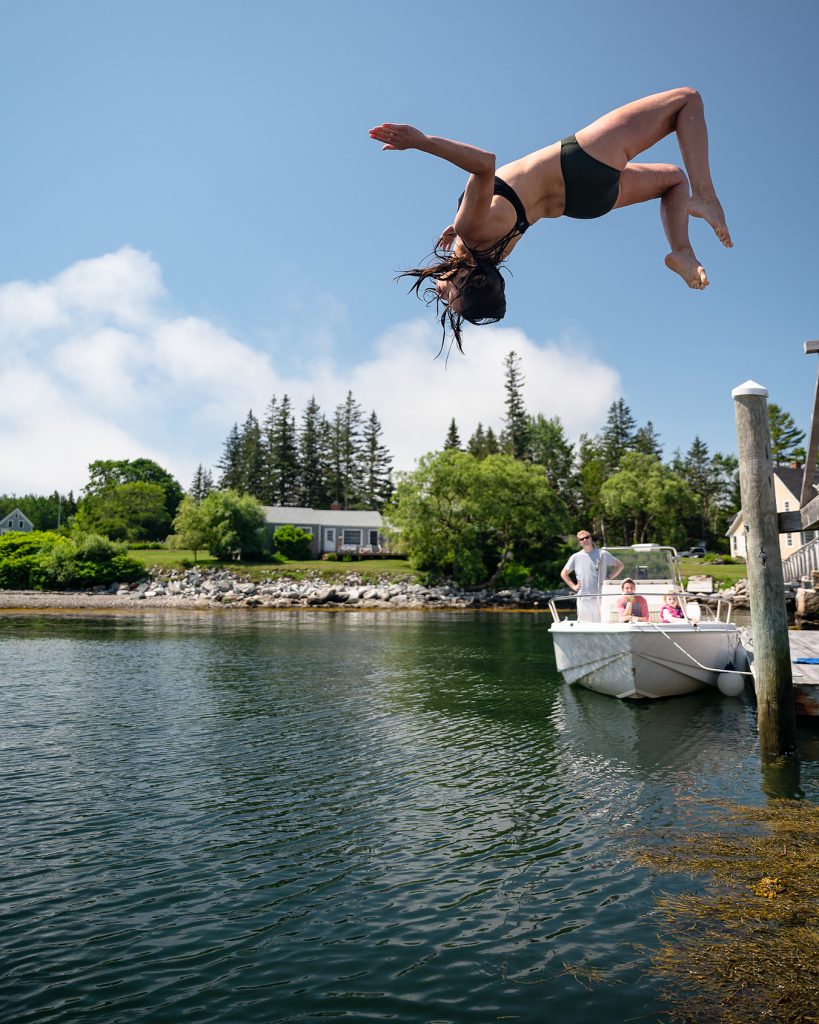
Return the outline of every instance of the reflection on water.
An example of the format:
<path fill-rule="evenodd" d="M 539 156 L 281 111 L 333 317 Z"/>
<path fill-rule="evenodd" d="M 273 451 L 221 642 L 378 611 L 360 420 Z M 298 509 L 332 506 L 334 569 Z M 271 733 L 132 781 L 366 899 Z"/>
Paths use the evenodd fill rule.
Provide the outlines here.
<path fill-rule="evenodd" d="M 763 801 L 751 703 L 707 691 L 657 704 L 628 704 L 564 685 L 555 670 L 546 617 L 534 615 L 334 613 L 263 614 L 0 617 L 2 800 L 7 822 L 1 868 L 8 881 L 0 915 L 0 1003 L 14 1022 L 126 1021 L 362 1021 L 435 1022 L 540 1021 L 550 1012 L 570 1021 L 658 1020 L 664 1009 L 634 945 L 652 946 L 654 878 L 634 865 L 630 850 L 646 832 L 677 823 L 694 802 L 714 796 Z M 807 727 L 801 786 L 815 800 L 819 775 L 816 732 Z M 577 981 L 577 966 L 602 972 L 594 984 Z"/>

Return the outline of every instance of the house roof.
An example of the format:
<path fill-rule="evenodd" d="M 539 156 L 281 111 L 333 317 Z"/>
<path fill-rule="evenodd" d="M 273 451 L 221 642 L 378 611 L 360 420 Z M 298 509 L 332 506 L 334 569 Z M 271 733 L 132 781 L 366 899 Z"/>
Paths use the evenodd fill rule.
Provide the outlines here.
<path fill-rule="evenodd" d="M 22 519 L 31 526 L 33 525 L 31 520 L 16 506 L 10 513 L 0 519 L 0 525 L 13 518 L 18 517 Z"/>
<path fill-rule="evenodd" d="M 802 467 L 795 468 L 788 466 L 776 466 L 773 471 L 775 476 L 777 476 L 784 485 L 794 496 L 798 500 L 800 496 L 804 471 Z"/>
<path fill-rule="evenodd" d="M 774 466 L 773 473 L 790 493 L 798 504 L 800 499 L 803 476 L 803 467 Z M 734 518 L 726 532 L 726 537 L 737 533 L 743 521 L 743 514 L 741 508 Z M 816 481 L 813 486 L 816 487 Z"/>
<path fill-rule="evenodd" d="M 315 509 L 291 506 L 263 506 L 267 522 L 271 524 L 281 525 L 285 524 L 357 528 L 355 527 L 381 529 L 383 522 L 381 512 L 365 510 L 331 510 Z"/>
<path fill-rule="evenodd" d="M 739 528 L 743 521 L 743 511 L 740 509 L 735 516 L 726 532 L 726 536 L 731 536 L 739 530 Z"/>

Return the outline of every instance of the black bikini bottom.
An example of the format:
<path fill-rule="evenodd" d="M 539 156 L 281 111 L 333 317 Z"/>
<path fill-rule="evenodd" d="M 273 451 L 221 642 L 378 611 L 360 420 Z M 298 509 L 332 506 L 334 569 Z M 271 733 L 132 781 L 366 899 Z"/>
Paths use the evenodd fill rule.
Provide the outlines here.
<path fill-rule="evenodd" d="M 562 140 L 560 160 L 565 189 L 565 202 L 564 215 L 578 219 L 590 219 L 602 216 L 609 212 L 616 203 L 619 193 L 620 171 L 599 161 L 583 150 L 577 142 L 574 134 Z"/>

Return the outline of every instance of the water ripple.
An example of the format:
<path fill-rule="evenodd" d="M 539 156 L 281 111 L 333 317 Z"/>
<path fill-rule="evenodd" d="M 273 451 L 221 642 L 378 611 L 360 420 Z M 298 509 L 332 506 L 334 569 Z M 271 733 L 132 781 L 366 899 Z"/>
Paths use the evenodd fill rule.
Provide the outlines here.
<path fill-rule="evenodd" d="M 634 943 L 652 943 L 652 877 L 633 863 L 631 847 L 645 831 L 676 822 L 681 802 L 719 792 L 759 799 L 749 708 L 705 694 L 640 709 L 564 686 L 557 676 L 543 619 L 533 616 L 395 615 L 170 615 L 0 618 L 2 799 L 6 822 L 0 931 L 0 1019 L 22 1024 L 131 1021 L 266 1022 L 362 1021 L 457 1024 L 541 1020 L 547 1011 L 578 1024 L 600 1018 L 655 1021 L 663 1009 L 633 952 Z M 607 975 L 590 993 L 578 983 L 564 964 L 591 964 Z"/>

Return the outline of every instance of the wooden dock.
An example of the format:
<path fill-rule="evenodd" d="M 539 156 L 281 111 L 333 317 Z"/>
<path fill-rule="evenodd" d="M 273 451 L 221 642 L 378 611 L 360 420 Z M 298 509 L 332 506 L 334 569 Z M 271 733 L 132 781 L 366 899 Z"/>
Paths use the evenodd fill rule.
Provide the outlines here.
<path fill-rule="evenodd" d="M 789 630 L 788 634 L 792 663 L 795 709 L 797 715 L 819 716 L 819 632 Z M 796 659 L 809 658 L 817 659 L 817 664 L 799 664 Z"/>
<path fill-rule="evenodd" d="M 792 672 L 795 711 L 798 716 L 819 716 L 819 631 L 807 631 L 789 630 L 788 634 Z M 741 628 L 742 641 L 749 653 L 753 671 L 753 641 L 748 631 Z M 817 659 L 818 664 L 799 664 L 796 659 L 813 658 Z"/>

